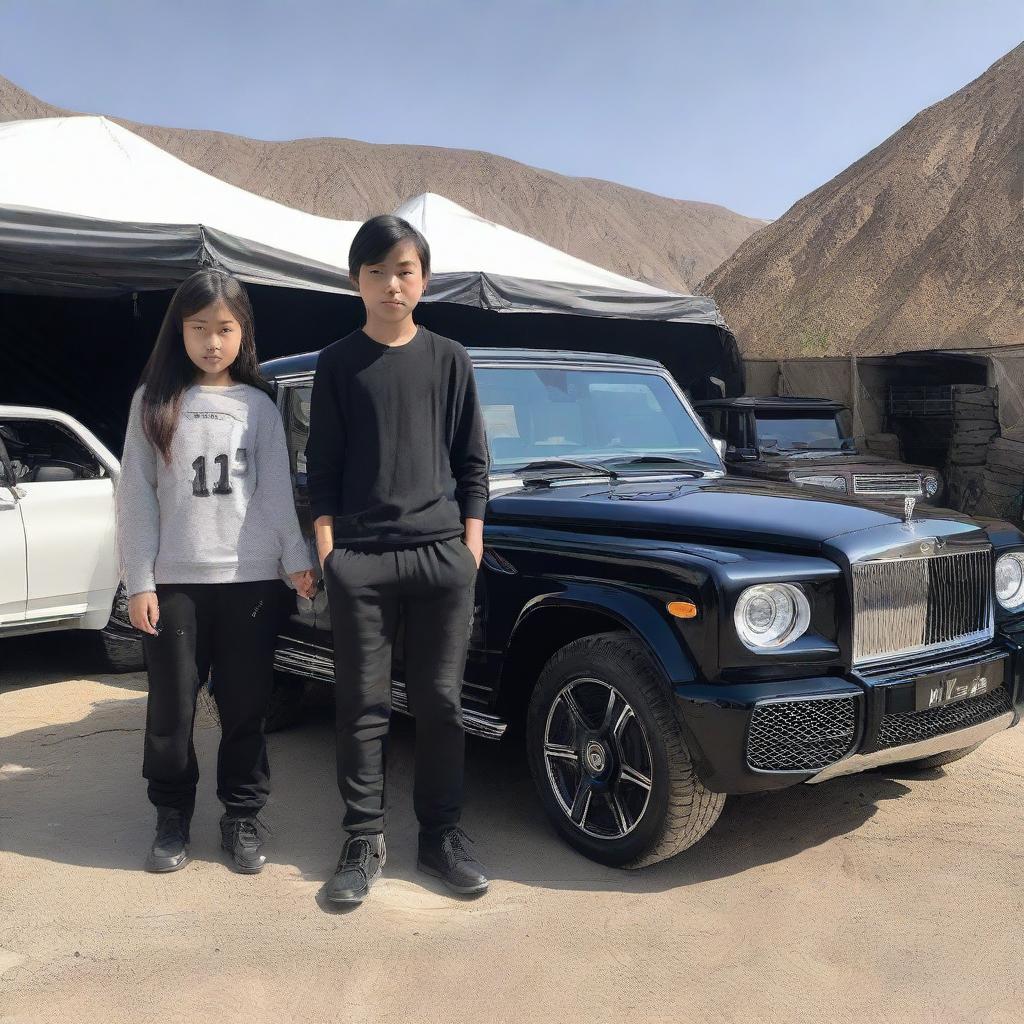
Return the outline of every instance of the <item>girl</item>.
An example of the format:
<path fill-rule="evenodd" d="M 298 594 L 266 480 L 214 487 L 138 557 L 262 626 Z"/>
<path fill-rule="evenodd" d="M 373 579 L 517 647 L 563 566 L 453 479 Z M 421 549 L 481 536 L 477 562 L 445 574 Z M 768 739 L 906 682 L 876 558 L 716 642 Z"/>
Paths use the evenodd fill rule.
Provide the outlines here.
<path fill-rule="evenodd" d="M 265 863 L 255 825 L 270 789 L 263 719 L 272 684 L 272 665 L 280 597 L 279 564 L 301 596 L 314 595 L 312 564 L 294 510 L 284 427 L 267 383 L 260 377 L 254 340 L 252 311 L 245 288 L 227 273 L 203 269 L 176 290 L 131 405 L 116 500 L 117 543 L 132 625 L 143 632 L 149 685 L 143 769 L 150 801 L 157 807 L 157 831 L 145 868 L 157 872 L 177 871 L 187 863 L 198 770 L 192 735 L 198 690 L 213 668 L 222 733 L 217 764 L 217 793 L 225 808 L 221 823 L 222 844 L 241 873 L 258 873 Z"/>

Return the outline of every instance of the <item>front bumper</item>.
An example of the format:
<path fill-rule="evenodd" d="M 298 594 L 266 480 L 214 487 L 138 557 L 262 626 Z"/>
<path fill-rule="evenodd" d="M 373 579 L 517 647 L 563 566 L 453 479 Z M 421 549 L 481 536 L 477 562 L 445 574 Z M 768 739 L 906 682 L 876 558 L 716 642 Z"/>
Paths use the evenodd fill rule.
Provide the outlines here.
<path fill-rule="evenodd" d="M 778 789 L 803 782 L 814 782 L 971 746 L 1019 722 L 1024 712 L 1024 650 L 1015 638 L 1003 634 L 982 648 L 898 667 L 873 667 L 870 672 L 792 680 L 724 685 L 682 684 L 675 691 L 698 777 L 713 792 L 736 794 Z M 916 683 L 921 676 L 970 670 L 993 661 L 1002 666 L 1002 684 L 992 691 L 962 701 L 925 710 L 915 710 Z"/>
<path fill-rule="evenodd" d="M 1006 712 L 974 726 L 938 735 L 926 740 L 867 753 L 852 754 L 825 768 L 809 779 L 809 783 L 818 783 L 840 776 L 854 774 L 887 765 L 916 760 L 952 750 L 964 749 L 979 743 L 1014 724 L 1014 712 Z"/>

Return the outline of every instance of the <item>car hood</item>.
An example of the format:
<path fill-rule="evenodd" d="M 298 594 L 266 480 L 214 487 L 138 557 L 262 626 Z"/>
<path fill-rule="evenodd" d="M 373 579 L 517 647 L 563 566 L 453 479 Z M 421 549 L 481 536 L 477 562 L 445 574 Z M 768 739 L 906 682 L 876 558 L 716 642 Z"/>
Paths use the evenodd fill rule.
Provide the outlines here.
<path fill-rule="evenodd" d="M 790 472 L 812 473 L 826 471 L 842 472 L 908 474 L 930 472 L 934 474 L 935 470 L 925 467 L 903 463 L 876 454 L 860 453 L 824 454 L 820 452 L 809 451 L 780 456 L 767 456 L 757 461 L 730 463 L 729 469 L 774 476 L 779 478 L 788 477 Z"/>
<path fill-rule="evenodd" d="M 582 528 L 678 539 L 711 539 L 732 543 L 753 541 L 768 546 L 815 550 L 836 537 L 878 527 L 895 527 L 904 521 L 896 507 L 865 503 L 768 481 L 727 477 L 718 479 L 696 480 L 685 478 L 651 482 L 621 480 L 605 482 L 534 484 L 505 492 L 496 487 L 488 507 L 488 523 L 524 523 L 561 528 Z M 964 532 L 980 528 L 976 522 L 957 511 L 919 507 L 914 516 L 922 532 L 927 532 L 926 522 L 936 522 L 936 532 Z"/>

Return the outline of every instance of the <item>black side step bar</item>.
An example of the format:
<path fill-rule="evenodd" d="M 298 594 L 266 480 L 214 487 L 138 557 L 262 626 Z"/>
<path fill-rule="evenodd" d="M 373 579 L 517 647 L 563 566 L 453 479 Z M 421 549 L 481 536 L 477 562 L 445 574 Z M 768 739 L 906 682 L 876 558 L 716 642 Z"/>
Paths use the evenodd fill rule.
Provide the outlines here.
<path fill-rule="evenodd" d="M 335 683 L 333 656 L 328 649 L 279 635 L 274 658 L 274 669 L 329 684 Z M 501 740 L 509 724 L 500 717 L 463 706 L 463 718 L 465 732 L 491 740 Z M 392 680 L 392 703 L 394 710 L 409 715 L 407 692 L 403 681 Z"/>

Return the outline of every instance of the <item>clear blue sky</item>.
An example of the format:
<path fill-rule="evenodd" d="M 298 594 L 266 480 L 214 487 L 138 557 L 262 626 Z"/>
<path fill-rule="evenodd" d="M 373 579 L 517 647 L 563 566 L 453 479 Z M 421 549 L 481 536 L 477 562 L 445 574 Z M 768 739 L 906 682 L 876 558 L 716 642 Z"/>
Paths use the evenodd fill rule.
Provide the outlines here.
<path fill-rule="evenodd" d="M 166 125 L 224 130 L 266 139 L 330 136 L 486 150 L 566 174 L 605 178 L 676 198 L 716 202 L 748 215 L 772 219 L 883 140 L 920 110 L 959 89 L 1024 39 L 1024 4 L 1019 0 L 650 0 L 401 0 L 281 0 L 89 0 L 0 0 L 0 73 L 54 105 Z"/>

